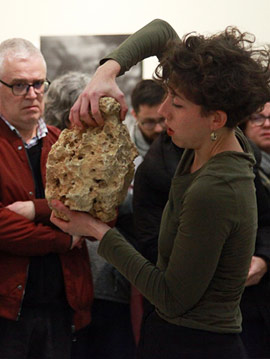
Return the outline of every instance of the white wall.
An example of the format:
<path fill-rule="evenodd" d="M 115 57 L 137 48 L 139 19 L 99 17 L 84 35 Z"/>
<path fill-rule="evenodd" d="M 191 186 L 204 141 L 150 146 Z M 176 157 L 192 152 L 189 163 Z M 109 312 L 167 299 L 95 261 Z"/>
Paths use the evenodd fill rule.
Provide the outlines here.
<path fill-rule="evenodd" d="M 31 41 L 38 47 L 40 36 L 61 35 L 87 35 L 132 33 L 150 21 L 155 18 L 161 18 L 167 21 L 173 26 L 180 36 L 191 31 L 197 31 L 201 33 L 211 33 L 222 30 L 229 25 L 236 25 L 243 31 L 248 31 L 255 34 L 258 42 L 265 42 L 270 43 L 270 0 L 165 0 L 30 0 L 0 0 L 1 18 L 1 24 L 0 41 L 13 37 L 23 37 Z M 144 77 L 151 77 L 152 71 L 156 63 L 152 58 L 144 63 Z"/>

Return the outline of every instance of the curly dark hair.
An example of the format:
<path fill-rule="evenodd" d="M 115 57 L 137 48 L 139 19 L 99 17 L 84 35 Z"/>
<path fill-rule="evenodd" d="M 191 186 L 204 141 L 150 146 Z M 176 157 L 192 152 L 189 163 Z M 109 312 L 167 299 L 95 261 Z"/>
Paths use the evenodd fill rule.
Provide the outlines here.
<path fill-rule="evenodd" d="M 155 76 L 157 80 L 167 87 L 179 90 L 189 100 L 202 107 L 202 114 L 206 114 L 212 111 L 221 110 L 227 114 L 227 127 L 232 128 L 256 111 L 261 109 L 266 102 L 270 100 L 270 72 L 269 68 L 270 58 L 270 51 L 266 48 L 254 49 L 255 36 L 249 33 L 242 33 L 235 27 L 227 27 L 224 32 L 208 37 L 191 33 L 185 35 L 181 41 L 168 43 L 167 49 L 155 71 Z"/>

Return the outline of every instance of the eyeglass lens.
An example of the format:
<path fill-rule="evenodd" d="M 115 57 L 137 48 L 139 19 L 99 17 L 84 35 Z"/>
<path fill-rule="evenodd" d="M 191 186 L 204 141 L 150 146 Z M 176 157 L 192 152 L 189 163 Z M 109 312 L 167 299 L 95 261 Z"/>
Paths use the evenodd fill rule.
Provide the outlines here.
<path fill-rule="evenodd" d="M 252 125 L 255 126 L 263 126 L 268 118 L 270 121 L 270 116 L 252 116 L 250 120 Z"/>
<path fill-rule="evenodd" d="M 153 129 L 158 124 L 163 127 L 165 127 L 165 119 L 159 119 L 161 120 L 153 121 L 155 120 L 143 121 L 142 124 L 143 126 L 148 129 Z"/>
<path fill-rule="evenodd" d="M 39 93 L 46 92 L 49 86 L 49 83 L 46 81 L 38 81 L 31 84 L 20 83 L 12 85 L 12 88 L 14 95 L 23 95 L 29 92 L 30 87 L 33 87 L 34 91 L 39 94 Z"/>

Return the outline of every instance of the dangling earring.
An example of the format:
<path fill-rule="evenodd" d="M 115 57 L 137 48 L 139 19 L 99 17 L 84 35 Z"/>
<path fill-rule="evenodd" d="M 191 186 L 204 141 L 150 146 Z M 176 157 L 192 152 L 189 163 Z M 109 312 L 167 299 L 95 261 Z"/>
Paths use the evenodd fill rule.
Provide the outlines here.
<path fill-rule="evenodd" d="M 215 131 L 212 131 L 210 135 L 211 141 L 213 141 L 213 142 L 217 140 L 217 135 Z"/>

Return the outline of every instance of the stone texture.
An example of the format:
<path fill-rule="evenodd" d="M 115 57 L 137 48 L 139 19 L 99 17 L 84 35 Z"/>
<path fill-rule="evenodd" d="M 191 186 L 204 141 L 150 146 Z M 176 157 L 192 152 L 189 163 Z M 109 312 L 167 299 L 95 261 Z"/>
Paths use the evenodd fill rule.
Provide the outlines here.
<path fill-rule="evenodd" d="M 125 198 L 129 186 L 134 176 L 134 166 L 133 162 L 137 154 L 136 148 L 132 142 L 126 127 L 119 119 L 120 105 L 113 99 L 108 97 L 100 98 L 100 108 L 105 120 L 105 125 L 102 127 L 89 127 L 82 130 L 77 128 L 63 130 L 59 137 L 58 141 L 53 145 L 48 157 L 47 163 L 46 184 L 45 194 L 49 204 L 52 199 L 58 199 L 71 209 L 88 212 L 95 217 L 100 219 L 106 223 L 116 218 L 117 212 L 117 208 Z M 59 217 L 65 219 L 62 213 L 54 213 Z"/>

